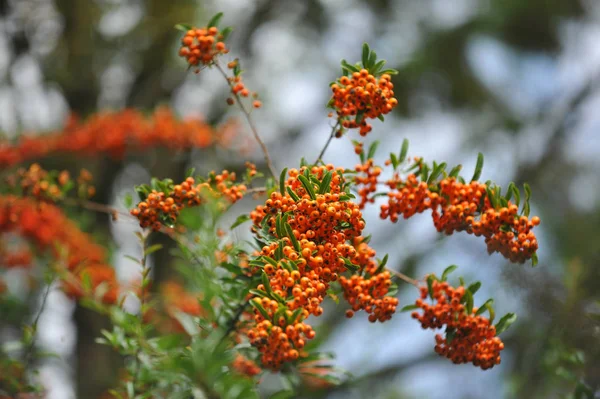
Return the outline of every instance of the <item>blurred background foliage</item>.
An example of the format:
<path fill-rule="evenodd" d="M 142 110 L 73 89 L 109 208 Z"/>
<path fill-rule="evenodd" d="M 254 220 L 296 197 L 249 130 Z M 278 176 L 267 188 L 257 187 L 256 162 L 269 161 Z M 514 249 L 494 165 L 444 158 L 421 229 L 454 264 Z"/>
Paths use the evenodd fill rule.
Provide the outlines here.
<path fill-rule="evenodd" d="M 133 107 L 148 111 L 160 105 L 170 105 L 180 117 L 200 116 L 215 125 L 236 114 L 225 105 L 226 86 L 209 70 L 193 75 L 176 55 L 180 33 L 172 27 L 178 22 L 201 24 L 217 11 L 225 11 L 224 23 L 235 27 L 230 48 L 242 60 L 248 85 L 260 93 L 265 105 L 254 115 L 279 168 L 295 166 L 302 155 L 311 160 L 326 140 L 329 130 L 325 107 L 329 94 L 328 83 L 336 77 L 340 59 L 359 60 L 361 44 L 366 40 L 390 66 L 400 71 L 393 81 L 399 106 L 384 124 L 375 124 L 369 140 L 379 139 L 396 152 L 404 136 L 411 140 L 411 154 L 472 168 L 479 150 L 487 156 L 482 180 L 491 179 L 500 184 L 529 182 L 533 191 L 533 213 L 541 216 L 539 267 L 507 264 L 497 257 L 488 257 L 482 244 L 472 237 L 439 237 L 424 217 L 393 225 L 378 220 L 377 205 L 366 211 L 367 225 L 378 253 L 389 252 L 392 266 L 418 278 L 456 263 L 467 278 L 481 279 L 488 295 L 495 297 L 499 312 L 515 311 L 520 317 L 507 336 L 503 364 L 485 373 L 471 366 L 454 366 L 434 355 L 432 334 L 423 331 L 405 314 L 397 314 L 389 324 L 370 325 L 361 317 L 346 321 L 340 308 L 316 320 L 320 346 L 337 354 L 337 364 L 356 376 L 343 385 L 317 394 L 307 391 L 303 397 L 354 398 L 557 398 L 596 393 L 600 385 L 600 173 L 600 112 L 600 3 L 593 0 L 345 0 L 269 1 L 223 0 L 205 1 L 171 0 L 0 0 L 0 129 L 9 140 L 21 133 L 61 129 L 71 111 L 85 118 L 99 110 Z M 108 348 L 93 344 L 107 320 L 74 305 L 57 294 L 42 315 L 41 344 L 59 353 L 59 358 L 46 361 L 40 373 L 53 398 L 96 398 L 118 379 L 118 359 Z M 244 158 L 232 151 L 212 148 L 174 154 L 160 149 L 127 156 L 124 160 L 55 156 L 40 160 L 46 168 L 90 169 L 96 178 L 97 201 L 122 207 L 124 193 L 153 176 L 180 179 L 190 165 L 202 172 L 226 167 L 241 170 Z M 111 222 L 106 215 L 72 214 L 112 248 L 121 279 L 131 275 L 121 255 L 135 253 L 134 224 Z M 349 139 L 336 140 L 324 159 L 341 166 L 353 166 Z M 167 250 L 153 258 L 154 276 L 159 280 L 172 273 Z M 400 288 L 400 303 L 411 303 L 416 294 L 411 286 Z M 4 315 L 0 325 L 0 340 L 10 336 L 12 323 Z M 265 377 L 263 391 L 273 390 L 273 379 Z M 249 157 L 260 165 L 261 155 L 255 150 Z M 248 210 L 255 204 L 247 200 L 237 209 Z M 378 162 L 387 156 L 380 150 Z"/>

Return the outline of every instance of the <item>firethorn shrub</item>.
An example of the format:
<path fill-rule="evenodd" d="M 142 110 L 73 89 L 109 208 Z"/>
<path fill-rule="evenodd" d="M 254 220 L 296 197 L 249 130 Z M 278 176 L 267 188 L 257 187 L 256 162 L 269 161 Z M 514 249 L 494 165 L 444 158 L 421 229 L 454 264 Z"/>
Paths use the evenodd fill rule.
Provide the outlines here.
<path fill-rule="evenodd" d="M 450 285 L 447 278 L 456 266 L 448 267 L 440 278 L 432 274 L 417 280 L 387 266 L 388 256 L 377 258 L 362 211 L 381 197 L 380 216 L 394 223 L 430 211 L 436 230 L 447 235 L 463 232 L 483 238 L 490 254 L 497 252 L 513 263 L 537 262 L 538 243 L 534 231 L 541 219 L 529 216 L 531 190 L 525 185 L 525 198 L 512 182 L 504 194 L 495 183 L 479 181 L 484 161 L 480 153 L 472 179 L 462 178 L 460 165 L 448 170 L 446 163 L 427 163 L 420 157 L 408 157 L 408 141 L 381 166 L 375 163 L 376 143 L 365 150 L 363 141 L 352 141 L 360 162 L 349 170 L 321 160 L 332 139 L 358 130 L 358 139 L 374 130 L 371 122 L 391 112 L 399 101 L 394 97 L 393 70 L 383 68 L 385 63 L 365 43 L 360 64 L 342 61 L 342 76 L 331 83 L 332 132 L 316 161 L 274 173 L 268 152 L 253 124 L 250 110 L 262 104 L 243 82 L 239 59 L 221 61 L 229 52 L 226 42 L 231 29 L 218 27 L 222 14 L 216 15 L 205 27 L 178 26 L 184 33 L 178 53 L 194 72 L 210 73 L 215 68 L 229 86 L 228 104 L 238 104 L 266 158 L 267 173 L 247 162 L 245 172 L 226 171 L 197 174 L 192 169 L 184 178 L 152 180 L 135 187 L 136 202 L 130 194 L 125 198 L 128 214 L 93 201 L 95 186 L 90 171 L 49 171 L 29 161 L 53 153 L 90 156 L 106 154 L 116 158 L 151 147 L 165 147 L 172 150 L 205 148 L 220 143 L 220 131 L 198 120 L 179 121 L 167 108 L 158 109 L 149 118 L 134 110 L 97 114 L 82 122 L 73 116 L 62 131 L 0 144 L 0 163 L 5 183 L 0 193 L 0 302 L 14 300 L 14 292 L 3 278 L 11 269 L 20 268 L 50 287 L 55 281 L 68 297 L 110 319 L 112 327 L 102 331 L 98 341 L 123 355 L 121 382 L 106 394 L 119 398 L 164 397 L 202 391 L 205 397 L 258 398 L 257 386 L 266 372 L 278 373 L 287 383 L 281 397 L 291 397 L 298 388 L 325 388 L 349 378 L 311 343 L 319 334 L 312 321 L 324 313 L 324 301 L 346 300 L 340 306 L 347 317 L 363 317 L 372 323 L 389 321 L 399 311 L 412 311 L 412 317 L 425 329 L 438 330 L 432 350 L 456 364 L 468 363 L 485 370 L 500 364 L 504 344 L 500 336 L 517 318 L 510 312 L 493 325 L 495 314 L 492 298 L 475 307 L 473 298 L 481 283 Z M 72 207 L 110 214 L 116 222 L 131 218 L 141 227 L 137 235 L 143 255 L 129 258 L 141 270 L 139 279 L 126 284 L 118 280 L 107 249 L 67 215 Z M 23 329 L 19 353 L 0 353 L 0 394 L 14 395 L 44 390 L 35 384 L 32 359 L 38 354 L 35 343 L 38 317 Z M 153 283 L 149 260 L 163 246 L 150 243 L 150 235 L 165 234 L 173 241 L 178 277 Z M 223 217 L 239 201 L 250 196 L 259 202 L 250 213 L 242 213 L 228 229 L 223 227 Z M 396 295 L 399 283 L 414 286 L 415 302 L 402 307 Z M 249 221 L 253 244 L 238 240 L 232 230 Z M 126 297 L 137 299 L 138 310 L 126 305 Z"/>

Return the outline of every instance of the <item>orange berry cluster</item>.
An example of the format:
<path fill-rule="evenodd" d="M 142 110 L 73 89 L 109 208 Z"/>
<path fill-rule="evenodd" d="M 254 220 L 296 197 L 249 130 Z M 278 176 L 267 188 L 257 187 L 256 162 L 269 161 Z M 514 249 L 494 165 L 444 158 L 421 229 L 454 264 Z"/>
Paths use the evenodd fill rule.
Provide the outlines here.
<path fill-rule="evenodd" d="M 83 232 L 73 223 L 69 220 L 59 208 L 51 204 L 43 202 L 37 202 L 29 198 L 22 198 L 10 196 L 0 196 L 0 234 L 16 234 L 26 239 L 36 246 L 39 251 L 47 251 L 56 260 L 65 262 L 65 273 L 63 277 L 63 289 L 69 296 L 80 297 L 85 294 L 83 280 L 91 281 L 92 289 L 96 288 L 103 282 L 107 289 L 104 293 L 103 300 L 108 303 L 115 303 L 118 295 L 118 286 L 114 269 L 105 263 L 106 255 L 104 248 L 94 243 L 90 236 Z"/>
<path fill-rule="evenodd" d="M 187 31 L 185 35 L 182 39 L 182 45 L 179 51 L 179 55 L 185 58 L 190 67 L 203 67 L 211 65 L 215 60 L 218 55 L 225 54 L 229 52 L 223 40 L 223 36 L 217 27 L 213 26 L 214 27 L 193 28 Z M 198 68 L 195 72 L 199 72 Z"/>
<path fill-rule="evenodd" d="M 141 112 L 131 109 L 115 112 L 99 113 L 82 122 L 73 116 L 63 131 L 39 136 L 23 136 L 15 143 L 0 140 L 0 167 L 7 167 L 31 159 L 36 159 L 54 153 L 71 153 L 81 155 L 95 155 L 101 153 L 107 153 L 115 158 L 122 158 L 127 150 L 141 150 L 152 147 L 165 147 L 171 149 L 204 148 L 212 144 L 218 133 L 209 125 L 199 120 L 177 120 L 168 108 L 158 108 L 149 119 Z"/>
<path fill-rule="evenodd" d="M 288 170 L 289 177 L 284 183 L 284 194 L 275 191 L 263 206 L 259 206 L 249 215 L 254 222 L 253 231 L 261 238 L 261 232 L 273 237 L 262 249 L 257 259 L 264 260 L 263 283 L 257 286 L 258 291 L 271 292 L 274 297 L 264 297 L 256 300 L 261 302 L 264 313 L 255 308 L 254 325 L 247 334 L 251 342 L 263 354 L 261 359 L 264 366 L 273 370 L 279 369 L 284 362 L 292 361 L 303 355 L 304 340 L 314 338 L 314 330 L 302 321 L 311 314 L 317 317 L 323 313 L 322 303 L 332 282 L 345 279 L 344 273 L 350 268 L 367 273 L 359 279 L 363 282 L 363 295 L 360 302 L 352 299 L 353 291 L 346 296 L 356 310 L 363 309 L 370 313 L 369 319 L 384 321 L 390 318 L 397 304 L 396 298 L 384 298 L 391 283 L 389 274 L 378 272 L 377 263 L 373 259 L 375 252 L 367 246 L 360 234 L 365 226 L 359 206 L 351 201 L 344 191 L 345 182 L 340 169 L 327 165 Z"/>
<path fill-rule="evenodd" d="M 330 104 L 336 111 L 343 128 L 359 128 L 359 132 L 361 136 L 365 136 L 372 130 L 372 126 L 365 119 L 375 119 L 390 112 L 396 106 L 398 102 L 394 97 L 393 86 L 390 75 L 384 74 L 378 78 L 369 73 L 365 68 L 359 72 L 355 72 L 350 76 L 341 76 L 331 87 L 333 94 Z M 363 114 L 362 120 L 357 120 L 355 116 Z"/>
<path fill-rule="evenodd" d="M 261 372 L 262 370 L 255 362 L 247 358 L 240 354 L 237 354 L 232 364 L 232 368 L 236 371 L 241 374 L 249 377 L 253 377 Z"/>
<path fill-rule="evenodd" d="M 397 175 L 386 183 L 393 190 L 388 193 L 389 200 L 387 204 L 382 205 L 380 216 L 384 219 L 389 217 L 392 222 L 396 222 L 401 214 L 405 219 L 431 208 L 434 224 L 436 229 L 449 235 L 455 232 L 465 231 L 476 236 L 484 236 L 489 254 L 499 252 L 506 258 L 516 263 L 522 263 L 532 258 L 538 248 L 538 242 L 532 230 L 541 220 L 537 217 L 518 216 L 518 207 L 509 201 L 508 206 L 495 208 L 488 197 L 486 184 L 477 182 L 463 183 L 452 177 L 443 179 L 438 183 L 431 185 L 421 181 L 412 173 L 403 181 Z"/>
<path fill-rule="evenodd" d="M 447 282 L 432 281 L 432 296 L 436 303 L 431 305 L 424 302 L 428 295 L 428 287 L 424 286 L 420 287 L 420 298 L 416 300 L 415 305 L 421 309 L 423 313 L 413 312 L 412 317 L 418 320 L 424 329 L 438 329 L 446 327 L 446 331 L 453 331 L 453 337 L 450 339 L 439 334 L 436 335 L 436 341 L 435 352 L 448 358 L 455 364 L 470 363 L 485 370 L 491 368 L 495 365 L 500 364 L 500 351 L 504 350 L 504 345 L 500 338 L 496 336 L 496 330 L 487 317 L 476 315 L 477 309 L 473 308 L 471 314 L 467 314 L 466 306 L 462 303 L 466 288 L 462 286 L 453 289 Z"/>
<path fill-rule="evenodd" d="M 353 308 L 346 313 L 347 318 L 353 317 L 354 313 L 359 310 L 363 310 L 369 314 L 368 320 L 373 323 L 377 321 L 383 322 L 389 320 L 395 312 L 398 305 L 398 299 L 394 297 L 386 296 L 389 290 L 392 285 L 391 276 L 388 271 L 382 271 L 378 270 L 379 266 L 375 260 L 375 250 L 362 241 L 363 237 L 358 237 L 353 241 L 358 255 L 353 259 L 363 268 L 367 275 L 361 275 L 355 274 L 348 278 L 342 275 L 339 280 L 343 290 L 344 297 Z"/>
<path fill-rule="evenodd" d="M 7 177 L 7 182 L 10 187 L 17 189 L 22 196 L 29 196 L 39 200 L 54 202 L 58 201 L 64 198 L 66 193 L 74 183 L 71 179 L 68 171 L 64 170 L 60 172 L 54 171 L 49 172 L 45 170 L 38 164 L 34 163 L 27 169 L 21 168 L 14 174 Z M 82 169 L 77 180 L 78 186 L 78 192 L 81 197 L 88 196 L 92 196 L 95 192 L 95 188 L 90 184 L 92 180 L 92 175 L 86 169 Z"/>
<path fill-rule="evenodd" d="M 380 167 L 374 165 L 373 159 L 369 159 L 365 163 L 356 165 L 354 170 L 359 173 L 354 176 L 353 182 L 358 186 L 358 194 L 361 200 L 359 206 L 363 210 L 366 204 L 374 202 L 374 198 L 369 196 L 377 191 L 378 179 L 382 171 Z M 362 153 L 362 146 L 356 146 L 360 149 L 359 153 Z"/>
<path fill-rule="evenodd" d="M 230 204 L 234 203 L 242 198 L 247 189 L 245 184 L 235 184 L 236 174 L 225 170 L 220 174 L 211 176 L 208 181 L 196 184 L 194 177 L 188 177 L 183 183 L 172 186 L 170 193 L 154 190 L 147 195 L 146 199 L 141 202 L 129 212 L 138 219 L 142 228 L 149 227 L 158 232 L 165 223 L 169 227 L 175 224 L 181 210 L 185 207 L 199 206 L 204 203 L 210 198 L 217 200 L 223 198 Z"/>

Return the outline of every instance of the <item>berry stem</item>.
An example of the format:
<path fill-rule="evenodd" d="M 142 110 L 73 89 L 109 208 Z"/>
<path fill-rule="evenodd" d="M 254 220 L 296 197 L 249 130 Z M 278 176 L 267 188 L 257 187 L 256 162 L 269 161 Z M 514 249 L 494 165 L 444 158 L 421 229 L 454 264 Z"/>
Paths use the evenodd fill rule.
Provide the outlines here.
<path fill-rule="evenodd" d="M 320 161 L 321 161 L 328 147 L 332 140 L 335 136 L 337 130 L 340 124 L 340 120 L 338 119 L 337 123 L 333 126 L 329 137 L 319 155 L 314 163 L 316 165 Z"/>
<path fill-rule="evenodd" d="M 233 83 L 229 79 L 226 72 L 215 59 L 214 64 L 215 66 L 225 79 L 232 90 L 231 91 L 235 98 L 240 109 L 244 115 L 256 141 L 257 141 L 262 150 L 266 164 L 273 178 L 277 181 L 277 174 L 274 168 L 267 148 L 265 144 L 258 133 L 250 114 L 244 105 L 241 98 L 239 94 L 233 90 Z"/>

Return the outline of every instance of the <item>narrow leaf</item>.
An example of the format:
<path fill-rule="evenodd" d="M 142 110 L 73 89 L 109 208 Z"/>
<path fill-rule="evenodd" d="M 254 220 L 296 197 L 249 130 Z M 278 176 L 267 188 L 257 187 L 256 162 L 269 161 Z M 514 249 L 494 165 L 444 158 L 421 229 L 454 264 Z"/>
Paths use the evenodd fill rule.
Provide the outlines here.
<path fill-rule="evenodd" d="M 472 181 L 476 181 L 480 178 L 482 171 L 482 170 L 484 163 L 484 158 L 483 154 L 479 151 L 478 155 L 475 169 L 474 174 L 471 180 Z"/>
<path fill-rule="evenodd" d="M 441 277 L 441 281 L 447 281 L 447 276 L 459 267 L 456 265 L 450 265 L 444 270 Z"/>
<path fill-rule="evenodd" d="M 399 164 L 405 161 L 407 156 L 409 147 L 409 143 L 408 139 L 404 139 L 402 144 L 401 151 L 399 156 L 398 161 Z"/>

